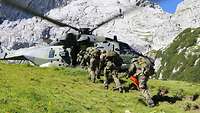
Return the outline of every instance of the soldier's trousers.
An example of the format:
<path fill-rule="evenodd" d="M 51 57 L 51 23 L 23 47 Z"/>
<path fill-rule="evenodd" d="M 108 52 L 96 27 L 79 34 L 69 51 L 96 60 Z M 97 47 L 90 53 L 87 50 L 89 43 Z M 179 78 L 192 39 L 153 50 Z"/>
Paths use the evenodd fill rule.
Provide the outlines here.
<path fill-rule="evenodd" d="M 147 86 L 147 82 L 149 78 L 148 76 L 143 76 L 145 75 L 139 77 L 139 89 L 143 96 L 147 102 L 148 104 L 151 100 L 152 102 L 152 99 L 149 91 Z"/>
<path fill-rule="evenodd" d="M 112 77 L 116 85 L 116 88 L 121 88 L 122 87 L 118 77 L 118 74 L 116 70 L 111 70 L 105 69 L 104 72 L 104 85 L 107 86 L 108 86 L 109 82 L 109 78 L 111 78 Z"/>
<path fill-rule="evenodd" d="M 89 68 L 88 70 L 89 72 L 89 77 L 93 83 L 94 81 L 95 83 L 98 73 L 98 68 L 94 69 Z"/>
<path fill-rule="evenodd" d="M 147 89 L 140 89 L 141 94 L 142 94 L 146 101 L 147 101 L 151 100 L 151 96 L 149 90 Z"/>

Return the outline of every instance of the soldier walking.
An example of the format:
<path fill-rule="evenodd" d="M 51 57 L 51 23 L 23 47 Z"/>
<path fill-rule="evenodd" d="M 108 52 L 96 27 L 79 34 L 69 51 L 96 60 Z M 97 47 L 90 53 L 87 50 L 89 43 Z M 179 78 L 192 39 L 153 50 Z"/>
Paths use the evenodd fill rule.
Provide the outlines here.
<path fill-rule="evenodd" d="M 91 53 L 90 63 L 89 68 L 89 75 L 91 76 L 89 76 L 92 82 L 95 83 L 96 79 L 97 78 L 98 78 L 99 69 L 100 55 L 100 50 L 99 50 L 95 48 L 94 48 Z"/>
<path fill-rule="evenodd" d="M 119 55 L 115 52 L 113 51 L 106 51 L 106 55 L 105 60 L 106 62 L 104 70 L 104 86 L 107 90 L 108 88 L 109 82 L 110 82 L 109 78 L 112 77 L 116 85 L 116 89 L 120 90 L 119 91 L 119 92 L 123 92 L 122 86 L 118 77 L 118 68 L 119 66 L 117 65 L 115 59 L 116 61 L 116 57 Z"/>
<path fill-rule="evenodd" d="M 133 58 L 132 60 L 132 64 L 130 66 L 128 72 L 129 70 L 129 76 L 131 80 L 132 81 L 134 86 L 141 92 L 145 99 L 147 103 L 150 107 L 154 107 L 155 105 L 152 99 L 149 91 L 147 86 L 147 82 L 149 78 L 149 76 L 153 75 L 154 73 L 153 63 L 146 57 L 141 56 L 138 58 Z"/>

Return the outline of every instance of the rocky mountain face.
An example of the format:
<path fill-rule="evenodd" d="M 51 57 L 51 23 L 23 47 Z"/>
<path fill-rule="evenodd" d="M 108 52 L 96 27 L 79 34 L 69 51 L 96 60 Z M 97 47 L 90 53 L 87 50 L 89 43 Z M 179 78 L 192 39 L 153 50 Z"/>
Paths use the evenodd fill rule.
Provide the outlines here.
<path fill-rule="evenodd" d="M 123 41 L 127 43 L 139 51 L 145 52 L 154 49 L 156 50 L 167 47 L 173 40 L 176 36 L 186 28 L 191 27 L 195 27 L 199 26 L 200 17 L 199 12 L 200 1 L 196 0 L 185 0 L 179 5 L 177 10 L 175 14 L 170 14 L 163 11 L 158 5 L 152 4 L 143 0 L 144 5 L 139 7 L 135 6 L 138 1 L 139 0 L 77 0 L 72 2 L 65 0 L 47 0 L 50 2 L 45 2 L 45 0 L 33 1 L 35 0 L 25 0 L 28 2 L 34 4 L 38 3 L 37 6 L 41 6 L 40 11 L 44 12 L 48 16 L 63 22 L 74 26 L 79 28 L 82 27 L 88 27 L 92 28 L 97 24 L 116 14 L 123 13 L 121 14 L 125 14 L 119 18 L 112 21 L 96 30 L 95 30 L 94 34 L 110 37 L 117 35 L 119 40 Z M 26 19 L 20 19 L 13 21 L 5 20 L 0 26 L 0 39 L 5 47 L 11 48 L 15 42 L 28 42 L 32 44 L 42 42 L 41 38 L 44 37 L 44 32 L 47 29 L 50 38 L 54 40 L 65 37 L 65 32 L 69 31 L 69 28 L 63 28 L 59 27 L 37 17 L 33 17 Z M 125 12 L 130 9 L 133 11 Z M 29 5 L 34 8 L 34 5 Z M 48 12 L 46 12 L 50 9 L 53 9 Z M 46 8 L 41 8 L 45 6 Z"/>
<path fill-rule="evenodd" d="M 54 8 L 61 7 L 66 5 L 70 3 L 73 0 L 14 0 L 12 1 L 17 1 L 17 2 L 22 4 L 28 8 L 32 8 L 37 11 L 43 13 L 45 13 Z M 0 4 L 0 15 L 1 19 L 14 20 L 26 18 L 30 18 L 33 16 L 31 15 L 30 15 L 21 11 L 19 11 L 10 7 L 5 5 L 6 4 Z"/>

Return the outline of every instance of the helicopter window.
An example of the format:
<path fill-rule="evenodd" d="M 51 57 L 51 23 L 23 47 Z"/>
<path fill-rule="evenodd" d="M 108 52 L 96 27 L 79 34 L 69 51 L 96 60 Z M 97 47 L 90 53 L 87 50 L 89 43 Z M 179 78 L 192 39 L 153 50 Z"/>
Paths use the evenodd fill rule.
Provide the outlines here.
<path fill-rule="evenodd" d="M 108 46 L 110 46 L 110 43 L 108 43 Z"/>
<path fill-rule="evenodd" d="M 52 47 L 49 52 L 49 58 L 54 58 L 55 52 L 55 51 Z"/>
<path fill-rule="evenodd" d="M 115 48 L 115 51 L 120 51 L 119 48 Z"/>
<path fill-rule="evenodd" d="M 109 43 L 107 41 L 103 41 L 103 43 Z"/>
<path fill-rule="evenodd" d="M 101 46 L 96 48 L 98 49 L 98 48 L 102 49 L 105 48 Z"/>

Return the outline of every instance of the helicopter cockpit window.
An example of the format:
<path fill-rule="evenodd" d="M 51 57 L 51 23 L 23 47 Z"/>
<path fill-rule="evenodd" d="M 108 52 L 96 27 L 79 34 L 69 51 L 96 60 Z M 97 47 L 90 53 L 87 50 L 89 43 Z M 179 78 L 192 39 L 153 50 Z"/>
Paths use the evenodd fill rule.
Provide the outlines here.
<path fill-rule="evenodd" d="M 115 48 L 115 51 L 120 51 L 120 49 L 119 48 Z"/>
<path fill-rule="evenodd" d="M 101 47 L 97 47 L 97 49 L 104 49 L 104 47 L 100 46 Z"/>
<path fill-rule="evenodd" d="M 103 43 L 109 43 L 107 41 L 103 41 Z"/>
<path fill-rule="evenodd" d="M 55 52 L 55 51 L 52 47 L 49 52 L 49 58 L 54 58 Z"/>

